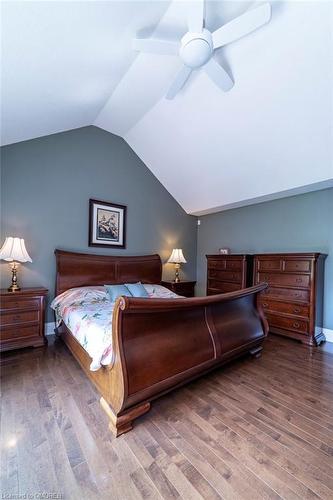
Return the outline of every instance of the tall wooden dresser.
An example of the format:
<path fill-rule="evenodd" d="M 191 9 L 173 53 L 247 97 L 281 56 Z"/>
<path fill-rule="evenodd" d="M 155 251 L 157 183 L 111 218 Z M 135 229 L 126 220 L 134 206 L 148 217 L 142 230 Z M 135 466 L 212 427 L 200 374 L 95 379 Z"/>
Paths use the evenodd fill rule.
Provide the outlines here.
<path fill-rule="evenodd" d="M 215 255 L 207 255 L 207 295 L 211 295 L 235 291 L 252 285 L 252 270 L 253 256 L 242 254 L 230 254 L 226 255 L 220 254 Z"/>
<path fill-rule="evenodd" d="M 286 253 L 284 254 L 262 254 L 254 256 L 254 285 L 265 281 L 270 285 L 262 294 L 260 300 L 270 327 L 270 332 L 279 334 L 297 339 L 308 345 L 316 345 L 325 340 L 323 329 L 323 297 L 324 275 L 324 263 L 326 255 L 318 253 Z"/>

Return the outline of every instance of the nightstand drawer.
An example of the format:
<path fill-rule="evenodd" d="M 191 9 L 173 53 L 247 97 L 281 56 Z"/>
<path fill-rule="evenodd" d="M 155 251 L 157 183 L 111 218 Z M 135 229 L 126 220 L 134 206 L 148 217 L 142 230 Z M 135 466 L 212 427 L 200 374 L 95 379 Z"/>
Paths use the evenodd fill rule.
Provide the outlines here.
<path fill-rule="evenodd" d="M 6 351 L 33 346 L 34 347 L 45 345 L 47 342 L 44 333 L 45 303 L 48 290 L 42 287 L 34 287 L 32 288 L 24 288 L 15 292 L 10 292 L 5 289 L 1 289 L 0 296 L 0 351 Z"/>
<path fill-rule="evenodd" d="M 0 316 L 0 326 L 2 327 L 7 326 L 11 326 L 17 324 L 24 323 L 39 322 L 39 310 L 33 310 L 31 311 L 27 311 L 7 312 L 3 312 Z"/>
<path fill-rule="evenodd" d="M 1 300 L 0 304 L 1 310 L 6 309 L 6 310 L 13 309 L 39 309 L 40 305 L 40 303 L 39 299 L 33 298 L 26 298 L 24 299 L 16 297 L 2 297 Z"/>
<path fill-rule="evenodd" d="M 0 329 L 0 335 L 1 341 L 10 341 L 18 339 L 35 338 L 40 336 L 40 330 L 39 325 L 32 325 L 28 326 L 24 325 L 18 325 L 15 327 L 8 327 Z"/>

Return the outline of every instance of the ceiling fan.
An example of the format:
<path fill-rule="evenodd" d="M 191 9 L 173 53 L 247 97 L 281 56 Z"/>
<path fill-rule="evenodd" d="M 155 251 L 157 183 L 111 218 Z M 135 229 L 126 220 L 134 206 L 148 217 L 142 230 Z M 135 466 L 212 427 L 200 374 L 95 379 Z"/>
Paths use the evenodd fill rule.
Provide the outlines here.
<path fill-rule="evenodd" d="M 173 99 L 186 82 L 193 70 L 203 68 L 215 84 L 224 91 L 229 91 L 235 84 L 227 72 L 213 57 L 214 51 L 252 32 L 268 22 L 271 17 L 271 4 L 265 3 L 253 8 L 212 32 L 204 27 L 204 16 L 205 0 L 197 0 L 189 5 L 188 30 L 179 43 L 165 40 L 151 39 L 134 39 L 134 49 L 141 52 L 165 55 L 179 55 L 183 63 L 166 95 L 166 99 Z"/>

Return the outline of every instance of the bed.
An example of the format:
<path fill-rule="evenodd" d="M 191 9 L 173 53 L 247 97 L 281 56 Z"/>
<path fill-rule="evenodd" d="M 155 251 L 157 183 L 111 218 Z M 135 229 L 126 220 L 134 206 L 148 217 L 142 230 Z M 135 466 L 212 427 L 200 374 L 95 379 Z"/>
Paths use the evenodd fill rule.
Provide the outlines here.
<path fill-rule="evenodd" d="M 94 371 L 90 370 L 92 359 L 63 321 L 56 330 L 101 395 L 100 402 L 109 419 L 109 428 L 116 437 L 130 430 L 135 419 L 149 411 L 152 400 L 239 356 L 249 353 L 253 356 L 259 356 L 268 330 L 268 326 L 258 300 L 259 294 L 268 286 L 264 283 L 240 291 L 207 297 L 185 298 L 149 298 L 119 297 L 114 304 L 112 316 L 112 350 L 108 362 Z M 125 257 L 85 254 L 56 250 L 56 297 L 72 288 L 97 286 L 107 284 L 135 283 L 139 281 L 144 284 L 157 285 L 161 283 L 162 265 L 159 255 Z"/>

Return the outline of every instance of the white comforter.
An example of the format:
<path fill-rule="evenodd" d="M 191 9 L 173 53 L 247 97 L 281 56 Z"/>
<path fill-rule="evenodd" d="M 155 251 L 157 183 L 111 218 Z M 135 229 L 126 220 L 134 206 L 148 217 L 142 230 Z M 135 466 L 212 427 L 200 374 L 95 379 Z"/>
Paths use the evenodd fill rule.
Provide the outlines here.
<path fill-rule="evenodd" d="M 114 307 L 114 303 L 109 300 L 109 297 L 102 285 L 98 287 L 83 287 L 70 289 L 56 297 L 51 303 L 51 307 L 55 310 L 56 316 L 57 326 L 63 321 L 73 335 L 87 352 L 92 359 L 90 370 L 95 371 L 99 369 L 102 365 L 106 365 L 111 362 L 112 352 L 112 315 Z M 181 297 L 160 285 L 144 285 L 150 298 L 179 298 Z"/>

